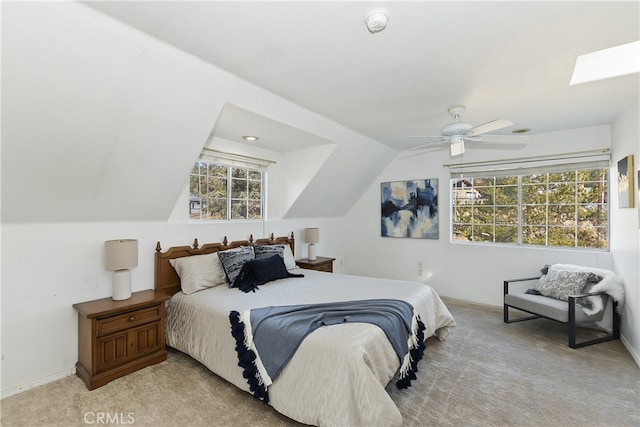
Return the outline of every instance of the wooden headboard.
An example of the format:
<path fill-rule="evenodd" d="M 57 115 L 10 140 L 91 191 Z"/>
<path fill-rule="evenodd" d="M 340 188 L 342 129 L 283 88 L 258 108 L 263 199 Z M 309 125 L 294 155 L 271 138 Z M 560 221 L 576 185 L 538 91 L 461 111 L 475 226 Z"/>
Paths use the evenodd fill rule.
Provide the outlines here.
<path fill-rule="evenodd" d="M 157 242 L 155 253 L 155 280 L 154 289 L 171 295 L 180 291 L 180 279 L 168 260 L 183 257 L 208 254 L 242 246 L 284 244 L 289 245 L 293 254 L 295 254 L 294 245 L 295 241 L 293 231 L 290 236 L 274 237 L 273 233 L 269 238 L 253 240 L 253 235 L 247 240 L 233 241 L 229 243 L 225 235 L 223 243 L 208 243 L 200 247 L 197 239 L 195 239 L 192 247 L 186 246 L 171 247 L 167 251 L 162 252 L 160 242 Z"/>

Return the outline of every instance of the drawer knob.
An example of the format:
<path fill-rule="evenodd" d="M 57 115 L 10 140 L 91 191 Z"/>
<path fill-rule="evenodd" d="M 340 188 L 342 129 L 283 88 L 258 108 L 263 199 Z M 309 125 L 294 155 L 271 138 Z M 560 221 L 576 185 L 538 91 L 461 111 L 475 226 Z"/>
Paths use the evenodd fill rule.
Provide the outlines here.
<path fill-rule="evenodd" d="M 135 316 L 130 316 L 128 320 L 129 321 L 131 322 L 135 320 Z"/>

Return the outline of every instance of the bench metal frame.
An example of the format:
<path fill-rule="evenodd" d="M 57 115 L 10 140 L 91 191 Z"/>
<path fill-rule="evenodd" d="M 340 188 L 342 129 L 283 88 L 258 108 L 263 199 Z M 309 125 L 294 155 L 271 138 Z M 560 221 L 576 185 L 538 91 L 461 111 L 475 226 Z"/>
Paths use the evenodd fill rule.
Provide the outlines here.
<path fill-rule="evenodd" d="M 612 310 L 613 316 L 612 333 L 606 336 L 578 343 L 576 341 L 576 335 L 577 331 L 575 315 L 576 313 L 576 300 L 590 296 L 602 295 L 603 293 L 599 292 L 576 295 L 568 297 L 568 322 L 563 322 L 559 320 L 538 314 L 512 305 L 508 305 L 504 300 L 504 296 L 509 293 L 509 283 L 538 280 L 539 276 L 529 278 L 513 279 L 504 281 L 503 308 L 504 323 L 511 323 L 542 318 L 546 318 L 555 322 L 568 324 L 568 347 L 575 349 L 620 338 L 620 317 L 617 308 L 617 302 L 612 299 L 613 305 Z M 511 308 L 531 314 L 531 316 L 515 319 L 509 319 L 509 308 Z"/>

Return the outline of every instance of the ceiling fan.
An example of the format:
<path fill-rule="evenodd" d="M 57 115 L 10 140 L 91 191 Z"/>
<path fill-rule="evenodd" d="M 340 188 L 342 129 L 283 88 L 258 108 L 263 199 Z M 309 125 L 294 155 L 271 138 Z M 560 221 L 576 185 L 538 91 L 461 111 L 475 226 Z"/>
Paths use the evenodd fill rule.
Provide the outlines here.
<path fill-rule="evenodd" d="M 448 109 L 449 114 L 454 118 L 454 122 L 445 125 L 441 130 L 441 136 L 426 136 L 420 135 L 408 136 L 411 138 L 417 138 L 434 139 L 425 144 L 404 151 L 415 151 L 439 144 L 449 143 L 451 156 L 457 156 L 465 153 L 465 142 L 486 141 L 490 140 L 496 142 L 523 142 L 527 137 L 512 135 L 492 135 L 488 133 L 494 131 L 513 125 L 512 121 L 498 119 L 476 126 L 459 120 L 465 110 L 465 106 L 453 106 Z"/>

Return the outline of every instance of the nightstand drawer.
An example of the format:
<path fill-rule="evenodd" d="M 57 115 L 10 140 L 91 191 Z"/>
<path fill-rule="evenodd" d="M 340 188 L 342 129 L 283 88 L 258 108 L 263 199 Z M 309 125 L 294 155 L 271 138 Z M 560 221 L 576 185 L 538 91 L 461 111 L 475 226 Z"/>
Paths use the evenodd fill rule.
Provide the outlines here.
<path fill-rule="evenodd" d="M 329 272 L 333 272 L 333 265 L 332 263 L 328 263 L 326 264 L 320 265 L 316 267 L 316 270 L 319 271 Z"/>
<path fill-rule="evenodd" d="M 96 330 L 97 336 L 103 336 L 118 331 L 131 328 L 142 324 L 160 319 L 162 314 L 161 312 L 162 308 L 159 304 L 152 307 L 141 309 L 118 315 L 97 320 L 97 326 Z"/>
<path fill-rule="evenodd" d="M 335 260 L 335 258 L 318 256 L 315 260 L 304 259 L 300 259 L 296 260 L 296 263 L 299 268 L 332 273 L 333 271 L 333 263 Z"/>

